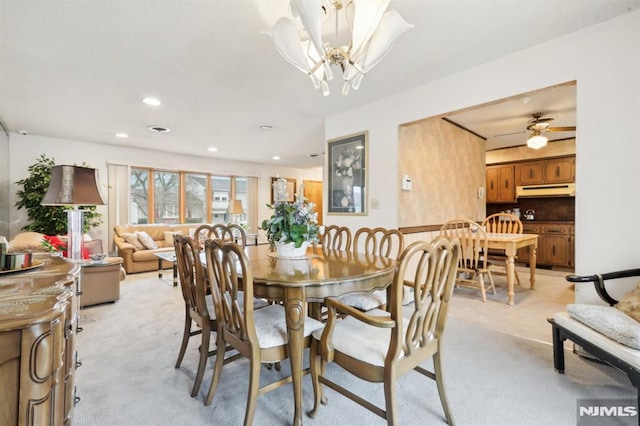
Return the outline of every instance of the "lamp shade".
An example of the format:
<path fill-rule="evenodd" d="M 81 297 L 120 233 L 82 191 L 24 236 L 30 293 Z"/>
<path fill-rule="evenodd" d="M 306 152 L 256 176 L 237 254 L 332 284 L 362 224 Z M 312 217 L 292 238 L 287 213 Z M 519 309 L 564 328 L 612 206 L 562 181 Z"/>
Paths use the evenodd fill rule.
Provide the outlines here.
<path fill-rule="evenodd" d="M 60 165 L 52 167 L 50 181 L 48 189 L 40 204 L 43 205 L 106 205 L 104 197 L 100 191 L 98 170 L 91 168 L 67 165 Z"/>
<path fill-rule="evenodd" d="M 239 215 L 244 213 L 241 200 L 235 200 L 235 199 L 230 201 L 229 206 L 227 212 L 229 214 L 235 215 Z"/>

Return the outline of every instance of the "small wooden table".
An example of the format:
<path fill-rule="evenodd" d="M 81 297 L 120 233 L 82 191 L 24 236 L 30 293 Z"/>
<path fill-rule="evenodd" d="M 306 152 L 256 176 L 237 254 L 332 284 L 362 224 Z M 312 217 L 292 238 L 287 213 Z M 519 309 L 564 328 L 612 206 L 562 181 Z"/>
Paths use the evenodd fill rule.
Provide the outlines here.
<path fill-rule="evenodd" d="M 488 249 L 497 249 L 504 250 L 507 257 L 506 264 L 508 295 L 508 305 L 514 305 L 515 294 L 514 290 L 515 276 L 515 267 L 514 260 L 517 250 L 523 247 L 532 246 L 529 256 L 530 276 L 530 288 L 535 289 L 535 277 L 537 253 L 537 246 L 538 234 L 492 233 L 487 233 Z"/>
<path fill-rule="evenodd" d="M 340 251 L 324 255 L 318 247 L 316 254 L 310 248 L 305 258 L 292 260 L 277 258 L 267 245 L 245 247 L 254 281 L 254 293 L 256 297 L 264 297 L 283 301 L 285 307 L 289 350 L 293 385 L 295 410 L 293 424 L 302 425 L 302 395 L 304 318 L 307 314 L 307 302 L 323 302 L 327 296 L 339 296 L 354 292 L 364 292 L 386 288 L 392 280 L 395 269 L 395 260 Z"/>
<path fill-rule="evenodd" d="M 177 261 L 175 252 L 162 252 L 153 254 L 158 258 L 158 277 L 161 278 L 163 277 L 163 261 L 172 262 L 173 278 L 173 285 L 175 288 L 178 284 Z"/>

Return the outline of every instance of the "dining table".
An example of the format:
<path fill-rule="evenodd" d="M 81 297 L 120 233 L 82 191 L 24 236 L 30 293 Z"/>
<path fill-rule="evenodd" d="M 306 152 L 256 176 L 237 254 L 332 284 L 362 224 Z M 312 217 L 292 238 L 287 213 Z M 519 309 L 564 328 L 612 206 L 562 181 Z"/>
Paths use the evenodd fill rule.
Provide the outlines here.
<path fill-rule="evenodd" d="M 329 251 L 325 253 L 318 247 L 309 248 L 305 255 L 298 258 L 281 258 L 266 245 L 245 247 L 254 283 L 254 296 L 283 302 L 285 310 L 295 409 L 293 425 L 302 425 L 302 378 L 304 374 L 303 363 L 304 318 L 308 313 L 308 302 L 322 303 L 326 297 L 332 296 L 336 297 L 355 292 L 370 292 L 387 288 L 393 279 L 395 268 L 395 260 L 372 255 L 356 254 L 345 251 Z"/>
<path fill-rule="evenodd" d="M 496 233 L 487 233 L 487 245 L 489 249 L 503 250 L 507 258 L 506 264 L 508 295 L 508 305 L 514 305 L 515 299 L 515 293 L 514 289 L 515 281 L 515 258 L 518 249 L 530 246 L 529 255 L 530 281 L 530 288 L 535 289 L 535 280 L 538 234 L 532 234 Z"/>

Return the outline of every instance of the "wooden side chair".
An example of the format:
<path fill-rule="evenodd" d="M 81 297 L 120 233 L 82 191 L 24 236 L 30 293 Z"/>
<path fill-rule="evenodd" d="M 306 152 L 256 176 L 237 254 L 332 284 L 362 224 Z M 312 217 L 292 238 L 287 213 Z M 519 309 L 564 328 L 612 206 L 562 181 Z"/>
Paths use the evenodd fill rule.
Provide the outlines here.
<path fill-rule="evenodd" d="M 394 259 L 398 259 L 404 248 L 404 238 L 402 233 L 396 229 L 389 229 L 378 227 L 373 229 L 369 228 L 359 228 L 354 235 L 352 247 L 354 255 L 360 253 L 369 256 L 377 256 Z M 378 290 L 371 293 L 360 293 L 347 295 L 339 298 L 342 302 L 359 309 L 365 311 L 380 307 L 384 308 L 387 302 L 387 290 Z"/>
<path fill-rule="evenodd" d="M 359 311 L 335 298 L 327 298 L 326 303 L 329 310 L 329 319 L 324 329 L 314 332 L 310 358 L 315 404 L 310 416 L 315 418 L 321 405 L 327 403 L 324 393 L 323 384 L 351 399 L 386 420 L 389 425 L 399 425 L 396 391 L 397 381 L 413 369 L 436 381 L 438 392 L 447 422 L 452 425 L 452 416 L 446 399 L 441 358 L 442 338 L 445 328 L 448 306 L 457 272 L 460 253 L 459 240 L 438 237 L 431 242 L 418 241 L 407 247 L 400 256 L 392 284 L 388 312 L 376 309 L 368 312 Z M 371 382 L 384 383 L 385 409 L 381 408 L 346 389 L 326 376 L 326 366 L 327 362 L 334 362 L 349 372 L 364 380 Z M 415 289 L 413 307 L 408 311 L 403 305 L 403 290 L 407 276 L 413 277 L 412 283 Z M 433 359 L 433 371 L 429 371 L 419 365 L 429 358 Z M 345 319 L 337 320 L 337 311 L 348 314 Z"/>
<path fill-rule="evenodd" d="M 260 387 L 260 363 L 275 363 L 288 358 L 288 342 L 285 309 L 282 305 L 274 304 L 255 310 L 251 301 L 253 297 L 253 278 L 248 259 L 242 247 L 232 242 L 216 239 L 205 241 L 205 253 L 209 280 L 213 283 L 212 290 L 218 322 L 217 344 L 219 348 L 229 345 L 249 359 L 249 385 L 244 424 L 250 426 L 253 422 L 258 396 L 290 382 L 290 376 Z M 205 404 L 209 405 L 212 401 L 221 377 L 223 362 L 221 357 L 217 357 L 210 389 Z M 303 342 L 304 347 L 309 347 L 312 332 L 323 327 L 322 323 L 309 317 L 301 319 L 304 323 L 305 338 Z M 244 299 L 239 299 L 240 288 L 244 289 Z"/>
<path fill-rule="evenodd" d="M 216 317 L 212 297 L 207 295 L 207 290 L 204 275 L 204 269 L 199 257 L 199 248 L 193 239 L 176 233 L 174 237 L 174 244 L 182 294 L 185 302 L 185 321 L 182 342 L 175 368 L 179 368 L 185 354 L 189 339 L 193 336 L 201 335 L 199 362 L 194 384 L 190 396 L 195 397 L 200 389 L 208 356 L 215 355 L 216 351 L 209 352 L 210 334 L 216 331 Z M 197 328 L 192 331 L 193 322 Z"/>
<path fill-rule="evenodd" d="M 351 247 L 352 236 L 349 228 L 336 225 L 330 225 L 325 227 L 325 229 L 321 237 L 322 249 L 325 254 L 331 251 L 343 250 L 344 251 L 349 251 Z"/>
<path fill-rule="evenodd" d="M 459 264 L 459 272 L 465 272 L 456 278 L 456 286 L 471 288 L 477 288 L 481 290 L 482 300 L 486 303 L 486 290 L 491 289 L 494 295 L 496 293 L 493 278 L 491 274 L 489 261 L 486 258 L 488 251 L 488 244 L 486 234 L 483 228 L 475 222 L 465 219 L 454 219 L 443 224 L 440 230 L 440 235 L 450 239 L 456 238 L 460 241 L 461 249 L 461 254 Z M 485 285 L 485 274 L 489 279 L 490 286 Z"/>
<path fill-rule="evenodd" d="M 523 225 L 520 219 L 515 215 L 504 213 L 495 213 L 485 218 L 481 225 L 487 233 L 504 233 L 523 234 Z M 504 264 L 504 270 L 498 270 L 492 269 L 492 274 L 506 276 L 506 263 L 507 257 L 503 251 L 497 250 L 490 250 L 489 252 L 488 259 Z M 520 286 L 521 282 L 517 270 L 514 267 L 516 283 Z"/>

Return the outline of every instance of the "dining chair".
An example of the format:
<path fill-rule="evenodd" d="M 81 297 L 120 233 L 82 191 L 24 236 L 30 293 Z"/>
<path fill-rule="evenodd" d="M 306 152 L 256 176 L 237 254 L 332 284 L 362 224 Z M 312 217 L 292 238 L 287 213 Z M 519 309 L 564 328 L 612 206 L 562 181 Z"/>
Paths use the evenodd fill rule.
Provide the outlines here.
<path fill-rule="evenodd" d="M 490 268 L 490 261 L 486 258 L 488 251 L 488 245 L 486 233 L 480 225 L 470 220 L 464 219 L 454 219 L 443 224 L 440 230 L 440 235 L 449 238 L 455 238 L 459 239 L 461 247 L 461 254 L 458 268 L 461 273 L 456 280 L 456 286 L 460 287 L 475 288 L 480 288 L 483 302 L 486 302 L 486 290 L 491 289 L 494 295 L 496 292 L 494 283 Z M 485 274 L 488 278 L 490 283 L 488 287 L 485 283 Z"/>
<path fill-rule="evenodd" d="M 354 235 L 352 247 L 353 255 L 362 254 L 369 256 L 378 256 L 384 258 L 397 260 L 404 248 L 404 235 L 397 229 L 389 229 L 378 227 L 373 229 L 364 227 L 357 230 Z M 387 302 L 387 290 L 377 290 L 371 293 L 354 293 L 339 297 L 342 302 L 361 310 L 366 311 L 376 308 L 384 308 Z"/>
<path fill-rule="evenodd" d="M 346 227 L 335 225 L 330 225 L 325 227 L 320 239 L 322 246 L 322 250 L 325 254 L 330 251 L 335 251 L 340 250 L 345 251 L 349 251 L 351 247 L 352 237 L 350 230 Z"/>
<path fill-rule="evenodd" d="M 230 345 L 249 360 L 249 385 L 244 424 L 250 426 L 253 422 L 258 396 L 292 381 L 290 375 L 260 388 L 260 363 L 274 363 L 288 358 L 288 341 L 285 308 L 278 304 L 272 304 L 256 310 L 249 301 L 253 299 L 253 277 L 248 259 L 242 247 L 233 242 L 228 242 L 218 239 L 205 241 L 205 255 L 209 279 L 213 284 L 212 291 L 218 322 L 217 346 L 221 348 Z M 303 347 L 309 347 L 311 333 L 323 327 L 322 323 L 305 315 L 300 325 L 304 330 Z M 221 377 L 223 363 L 220 356 L 216 360 L 210 388 L 205 404 L 209 405 L 212 401 Z M 240 287 L 244 290 L 244 300 L 239 299 Z"/>
<path fill-rule="evenodd" d="M 445 329 L 448 305 L 457 271 L 460 252 L 459 240 L 439 237 L 430 242 L 422 241 L 414 242 L 403 251 L 398 261 L 392 284 L 389 305 L 389 312 L 377 309 L 365 313 L 348 305 L 333 297 L 325 299 L 329 312 L 329 319 L 324 329 L 314 332 L 310 355 L 312 381 L 314 393 L 314 408 L 309 414 L 312 418 L 317 415 L 321 404 L 327 405 L 327 399 L 324 394 L 323 384 L 346 396 L 377 415 L 386 419 L 389 425 L 398 425 L 397 382 L 405 374 L 413 370 L 425 375 L 435 381 L 446 419 L 450 425 L 453 421 L 446 397 L 441 359 L 442 337 Z M 385 404 L 384 409 L 345 388 L 328 377 L 326 367 L 328 362 L 333 362 L 352 374 L 366 381 L 384 384 Z M 414 302 L 411 308 L 403 307 L 403 291 L 407 277 L 412 277 Z M 433 372 L 419 366 L 429 358 L 433 359 Z M 337 320 L 338 311 L 348 314 L 344 319 Z"/>
<path fill-rule="evenodd" d="M 504 213 L 495 213 L 485 218 L 481 225 L 487 233 L 504 233 L 523 234 L 523 225 L 521 221 L 516 215 Z M 504 270 L 498 270 L 492 269 L 492 273 L 496 275 L 507 276 L 506 266 L 507 257 L 503 250 L 493 250 L 489 249 L 487 259 L 500 262 L 504 265 Z M 520 285 L 521 284 L 519 276 L 516 268 L 514 268 L 516 284 Z"/>
<path fill-rule="evenodd" d="M 210 334 L 216 330 L 216 319 L 212 296 L 207 296 L 203 267 L 199 257 L 199 248 L 192 237 L 174 234 L 174 245 L 181 289 L 185 304 L 185 321 L 182 342 L 175 368 L 179 368 L 185 354 L 189 339 L 193 336 L 201 335 L 199 361 L 194 384 L 190 396 L 195 397 L 200 389 L 208 356 L 216 355 L 216 351 L 209 352 Z M 192 331 L 193 322 L 197 328 Z"/>

